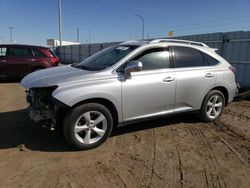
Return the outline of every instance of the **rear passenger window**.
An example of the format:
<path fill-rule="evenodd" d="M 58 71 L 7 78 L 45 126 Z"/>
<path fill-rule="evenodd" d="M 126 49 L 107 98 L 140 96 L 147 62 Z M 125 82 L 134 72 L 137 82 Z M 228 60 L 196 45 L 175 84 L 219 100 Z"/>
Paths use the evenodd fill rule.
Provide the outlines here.
<path fill-rule="evenodd" d="M 53 57 L 57 57 L 57 55 L 51 50 L 49 50 L 49 51 L 51 55 L 49 56 Z"/>
<path fill-rule="evenodd" d="M 170 55 L 168 50 L 163 48 L 155 49 L 146 50 L 143 54 L 134 59 L 142 62 L 143 66 L 143 70 L 150 70 L 159 69 L 170 68 Z"/>
<path fill-rule="evenodd" d="M 33 50 L 35 57 L 46 57 L 43 53 L 36 49 L 33 49 Z"/>
<path fill-rule="evenodd" d="M 7 48 L 5 47 L 0 47 L 0 57 L 2 57 L 6 56 L 7 52 Z"/>
<path fill-rule="evenodd" d="M 29 57 L 33 56 L 32 52 L 30 48 L 25 48 L 15 47 L 11 47 L 10 50 L 10 55 L 16 57 Z"/>
<path fill-rule="evenodd" d="M 204 66 L 205 64 L 204 59 L 202 55 L 199 51 L 192 48 L 186 47 L 173 46 L 174 53 L 175 59 L 175 68 L 186 67 L 191 67 Z"/>
<path fill-rule="evenodd" d="M 202 53 L 202 54 L 204 58 L 205 63 L 208 65 L 216 65 L 220 62 L 209 55 L 204 53 Z"/>

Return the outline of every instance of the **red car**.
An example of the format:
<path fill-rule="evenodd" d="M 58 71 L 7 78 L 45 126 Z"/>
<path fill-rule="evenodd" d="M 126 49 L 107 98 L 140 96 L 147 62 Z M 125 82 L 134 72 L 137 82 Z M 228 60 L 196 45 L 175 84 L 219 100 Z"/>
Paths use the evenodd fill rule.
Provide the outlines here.
<path fill-rule="evenodd" d="M 59 58 L 48 48 L 39 46 L 21 45 L 13 44 L 10 44 L 6 45 L 0 45 L 0 77 L 21 77 L 26 75 L 34 71 L 51 67 L 58 66 L 59 60 Z"/>

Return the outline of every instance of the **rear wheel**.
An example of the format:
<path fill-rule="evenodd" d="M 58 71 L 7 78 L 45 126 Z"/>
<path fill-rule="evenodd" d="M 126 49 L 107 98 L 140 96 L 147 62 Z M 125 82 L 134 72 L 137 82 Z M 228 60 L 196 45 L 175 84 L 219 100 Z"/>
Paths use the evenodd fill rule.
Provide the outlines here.
<path fill-rule="evenodd" d="M 213 90 L 209 92 L 205 98 L 200 111 L 200 116 L 203 121 L 207 122 L 211 122 L 217 120 L 221 115 L 225 106 L 225 98 L 222 92 L 221 92 L 217 90 Z"/>
<path fill-rule="evenodd" d="M 64 120 L 63 127 L 64 134 L 70 145 L 77 149 L 85 150 L 86 149 L 91 149 L 96 147 L 102 144 L 109 136 L 112 130 L 113 126 L 113 120 L 111 114 L 107 108 L 102 105 L 95 103 L 87 103 L 89 104 L 84 104 L 73 109 L 73 110 L 69 111 Z"/>

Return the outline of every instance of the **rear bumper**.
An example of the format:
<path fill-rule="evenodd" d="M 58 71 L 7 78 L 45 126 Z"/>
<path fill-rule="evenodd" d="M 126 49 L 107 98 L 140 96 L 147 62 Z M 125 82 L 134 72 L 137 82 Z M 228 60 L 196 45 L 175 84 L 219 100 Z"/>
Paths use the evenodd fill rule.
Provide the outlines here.
<path fill-rule="evenodd" d="M 234 83 L 233 85 L 232 83 L 228 89 L 228 95 L 229 93 L 228 98 L 228 104 L 232 102 L 233 101 L 236 96 L 237 98 L 238 93 L 239 85 L 238 83 Z"/>
<path fill-rule="evenodd" d="M 238 91 L 241 87 L 238 81 L 236 84 L 237 86 Z"/>

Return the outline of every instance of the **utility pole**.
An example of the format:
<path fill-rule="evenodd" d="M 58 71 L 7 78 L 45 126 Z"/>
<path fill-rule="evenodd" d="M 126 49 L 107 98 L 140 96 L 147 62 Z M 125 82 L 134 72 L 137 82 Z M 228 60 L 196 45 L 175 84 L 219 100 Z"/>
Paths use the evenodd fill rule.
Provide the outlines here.
<path fill-rule="evenodd" d="M 15 28 L 12 26 L 9 27 L 10 33 L 10 42 L 12 45 L 13 41 L 13 35 L 12 30 Z"/>
<path fill-rule="evenodd" d="M 76 28 L 77 32 L 77 41 L 79 44 L 79 28 L 78 27 Z"/>
<path fill-rule="evenodd" d="M 90 31 L 88 31 L 89 43 L 90 45 L 91 41 L 91 38 Z"/>
<path fill-rule="evenodd" d="M 85 43 L 84 36 L 83 34 L 82 36 L 82 43 L 84 44 Z"/>
<path fill-rule="evenodd" d="M 61 4 L 61 0 L 58 0 L 58 9 L 59 23 L 59 36 L 60 46 L 62 46 L 62 18 L 61 14 L 62 10 Z"/>
<path fill-rule="evenodd" d="M 144 40 L 144 18 L 140 15 L 136 15 L 142 22 L 142 40 Z"/>

